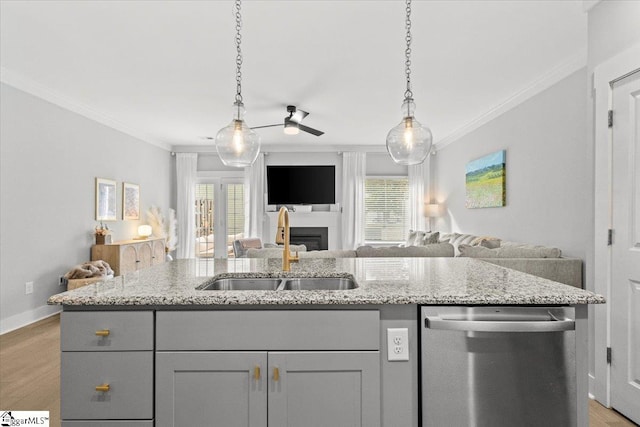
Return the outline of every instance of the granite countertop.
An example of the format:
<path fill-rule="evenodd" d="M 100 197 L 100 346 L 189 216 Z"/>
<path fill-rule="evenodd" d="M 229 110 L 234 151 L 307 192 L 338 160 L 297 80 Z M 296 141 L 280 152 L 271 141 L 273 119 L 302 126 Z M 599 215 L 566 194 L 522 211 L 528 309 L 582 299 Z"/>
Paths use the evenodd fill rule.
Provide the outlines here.
<path fill-rule="evenodd" d="M 48 303 L 72 306 L 175 306 L 192 305 L 196 306 L 233 305 L 291 305 L 322 304 L 337 305 L 360 304 L 447 304 L 466 305 L 503 304 L 522 305 L 545 304 L 596 304 L 606 302 L 602 296 L 573 287 L 470 258 L 344 258 L 340 259 L 301 259 L 299 263 L 292 264 L 292 272 L 282 273 L 280 259 L 212 259 L 177 260 L 49 297 Z M 329 291 L 290 290 L 268 291 L 204 291 L 196 289 L 214 278 L 232 277 L 353 277 L 359 285 L 358 289 Z"/>

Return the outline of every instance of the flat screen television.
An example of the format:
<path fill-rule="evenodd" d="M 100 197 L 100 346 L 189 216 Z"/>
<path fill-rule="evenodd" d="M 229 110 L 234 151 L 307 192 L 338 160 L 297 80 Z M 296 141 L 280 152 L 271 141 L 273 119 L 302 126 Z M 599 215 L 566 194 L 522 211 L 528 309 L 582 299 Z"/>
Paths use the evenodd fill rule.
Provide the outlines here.
<path fill-rule="evenodd" d="M 283 166 L 269 165 L 267 169 L 267 182 L 268 204 L 272 205 L 315 204 L 335 204 L 335 166 Z"/>

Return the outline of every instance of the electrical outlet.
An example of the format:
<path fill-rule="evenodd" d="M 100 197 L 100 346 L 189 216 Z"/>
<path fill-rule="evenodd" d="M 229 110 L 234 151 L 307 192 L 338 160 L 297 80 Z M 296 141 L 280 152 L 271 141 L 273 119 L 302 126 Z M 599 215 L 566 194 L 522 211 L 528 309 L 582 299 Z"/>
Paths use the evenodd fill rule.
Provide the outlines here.
<path fill-rule="evenodd" d="M 59 276 L 59 286 L 66 286 L 68 283 L 68 279 L 67 279 L 63 276 Z"/>
<path fill-rule="evenodd" d="M 391 361 L 409 361 L 409 353 L 408 328 L 387 328 L 387 338 L 388 360 Z"/>
<path fill-rule="evenodd" d="M 34 284 L 33 281 L 31 281 L 25 283 L 25 294 L 28 295 L 33 293 L 33 288 Z"/>

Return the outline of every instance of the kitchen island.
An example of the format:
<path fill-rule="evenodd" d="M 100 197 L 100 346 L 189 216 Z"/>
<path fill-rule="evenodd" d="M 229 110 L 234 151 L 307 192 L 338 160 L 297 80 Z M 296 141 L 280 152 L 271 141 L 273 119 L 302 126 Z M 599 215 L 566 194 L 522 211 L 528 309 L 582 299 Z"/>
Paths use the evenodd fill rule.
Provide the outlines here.
<path fill-rule="evenodd" d="M 587 383 L 587 304 L 605 302 L 599 295 L 477 260 L 465 258 L 354 258 L 346 259 L 302 259 L 287 273 L 280 272 L 280 259 L 182 260 L 171 262 L 51 297 L 48 303 L 64 305 L 61 327 L 62 364 L 62 425 L 117 425 L 114 420 L 126 420 L 129 426 L 232 425 L 262 426 L 307 425 L 417 426 L 419 422 L 419 345 L 421 305 L 489 306 L 570 306 L 575 308 L 575 385 L 578 398 L 576 425 L 586 425 Z M 353 279 L 359 287 L 347 290 L 274 290 L 252 291 L 199 290 L 216 279 L 233 277 L 328 277 Z M 399 343 L 409 360 L 391 361 L 394 343 L 388 341 L 388 329 L 406 331 L 408 341 Z"/>

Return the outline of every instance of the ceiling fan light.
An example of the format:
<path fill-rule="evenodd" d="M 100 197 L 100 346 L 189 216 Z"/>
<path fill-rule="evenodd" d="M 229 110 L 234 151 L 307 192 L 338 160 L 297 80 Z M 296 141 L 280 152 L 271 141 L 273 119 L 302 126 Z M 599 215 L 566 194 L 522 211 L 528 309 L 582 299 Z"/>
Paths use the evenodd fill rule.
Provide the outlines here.
<path fill-rule="evenodd" d="M 285 119 L 284 128 L 284 133 L 288 135 L 297 135 L 299 132 L 299 128 L 298 124 L 292 121 L 288 118 Z"/>

